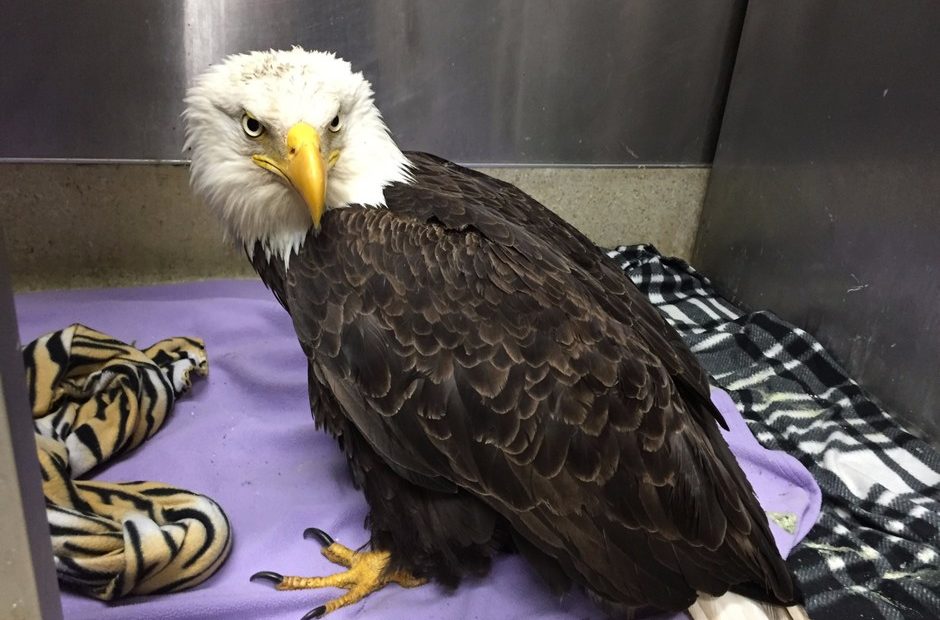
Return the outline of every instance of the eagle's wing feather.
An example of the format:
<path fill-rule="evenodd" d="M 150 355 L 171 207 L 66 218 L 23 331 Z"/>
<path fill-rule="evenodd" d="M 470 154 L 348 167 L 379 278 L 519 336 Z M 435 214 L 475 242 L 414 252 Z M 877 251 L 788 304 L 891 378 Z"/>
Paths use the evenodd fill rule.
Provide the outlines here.
<path fill-rule="evenodd" d="M 303 346 L 312 354 L 312 372 L 379 455 L 410 480 L 432 487 L 449 481 L 497 508 L 534 546 L 556 559 L 565 571 L 606 598 L 623 603 L 646 602 L 677 610 L 693 603 L 696 589 L 720 593 L 730 584 L 755 581 L 783 591 L 790 583 L 751 490 L 716 429 L 706 379 L 688 351 L 633 286 L 582 237 L 518 190 L 429 159 L 417 161 L 416 184 L 389 188 L 389 210 L 346 208 L 327 213 L 320 236 L 284 274 L 286 302 Z"/>

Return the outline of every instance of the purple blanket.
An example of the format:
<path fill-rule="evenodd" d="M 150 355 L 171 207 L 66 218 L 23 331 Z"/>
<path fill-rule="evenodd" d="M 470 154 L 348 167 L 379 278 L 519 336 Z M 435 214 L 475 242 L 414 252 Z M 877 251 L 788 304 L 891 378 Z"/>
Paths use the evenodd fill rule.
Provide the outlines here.
<path fill-rule="evenodd" d="M 63 592 L 64 615 L 69 620 L 220 618 L 295 619 L 341 591 L 278 592 L 247 580 L 252 573 L 265 568 L 286 574 L 319 575 L 339 570 L 320 556 L 315 542 L 301 538 L 304 528 L 318 526 L 352 548 L 366 543 L 364 498 L 353 488 L 342 456 L 333 440 L 313 428 L 307 401 L 305 363 L 287 315 L 258 281 L 218 281 L 143 288 L 34 293 L 17 296 L 21 342 L 25 342 L 76 321 L 142 347 L 168 336 L 189 335 L 205 339 L 211 368 L 208 379 L 195 382 L 192 394 L 180 400 L 161 432 L 134 452 L 94 473 L 98 479 L 113 481 L 150 480 L 168 482 L 213 498 L 226 510 L 236 538 L 230 558 L 217 575 L 193 590 L 167 595 L 131 598 L 111 605 Z M 599 616 L 598 609 L 578 592 L 557 601 L 517 556 L 500 557 L 486 578 L 467 581 L 452 595 L 433 585 L 407 590 L 391 585 L 360 603 L 330 615 L 337 620 L 356 616 L 394 618 L 579 618 Z M 820 491 L 808 472 L 792 456 L 760 448 L 727 394 L 716 389 L 712 396 L 732 429 L 726 436 L 766 510 L 775 514 L 770 526 L 784 555 L 811 529 L 820 509 Z"/>

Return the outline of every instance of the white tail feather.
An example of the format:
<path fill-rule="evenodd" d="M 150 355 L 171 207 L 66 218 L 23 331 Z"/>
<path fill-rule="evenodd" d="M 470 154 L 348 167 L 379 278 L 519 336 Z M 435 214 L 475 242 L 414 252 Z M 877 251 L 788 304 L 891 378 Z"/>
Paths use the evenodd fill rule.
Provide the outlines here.
<path fill-rule="evenodd" d="M 687 610 L 693 620 L 810 620 L 803 606 L 786 607 L 773 605 L 751 599 L 739 594 L 729 592 L 719 597 L 699 593 L 699 599 Z"/>

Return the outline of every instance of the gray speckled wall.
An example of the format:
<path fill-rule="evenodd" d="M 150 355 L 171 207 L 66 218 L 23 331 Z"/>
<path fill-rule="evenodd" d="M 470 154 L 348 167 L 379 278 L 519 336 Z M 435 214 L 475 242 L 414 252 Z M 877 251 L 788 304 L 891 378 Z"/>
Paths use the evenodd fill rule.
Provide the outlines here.
<path fill-rule="evenodd" d="M 0 166 L 0 230 L 5 237 L 14 287 L 19 290 L 129 285 L 147 283 L 225 277 L 254 277 L 239 250 L 223 243 L 220 226 L 190 195 L 186 165 L 38 164 L 4 164 Z M 496 168 L 483 171 L 514 183 L 573 223 L 604 248 L 622 243 L 652 242 L 665 253 L 689 257 L 708 178 L 707 168 Z"/>

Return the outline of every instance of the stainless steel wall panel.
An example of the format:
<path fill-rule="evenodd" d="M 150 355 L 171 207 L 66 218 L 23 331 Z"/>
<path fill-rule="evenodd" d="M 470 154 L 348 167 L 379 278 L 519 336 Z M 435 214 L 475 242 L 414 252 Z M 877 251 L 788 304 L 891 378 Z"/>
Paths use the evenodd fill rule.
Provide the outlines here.
<path fill-rule="evenodd" d="M 750 0 L 693 261 L 735 299 L 755 308 L 768 307 L 818 336 L 870 390 L 909 423 L 940 440 L 940 228 L 940 28 L 940 4 L 933 2 L 852 1 Z"/>
<path fill-rule="evenodd" d="M 0 56 L 4 57 L 0 94 L 5 119 L 0 158 L 47 158 L 181 160 L 181 97 L 193 76 L 229 53 L 298 44 L 311 48 L 334 50 L 363 70 L 373 82 L 379 105 L 403 147 L 428 150 L 469 163 L 632 164 L 702 164 L 710 161 L 745 2 L 741 0 L 447 0 L 319 0 L 75 0 L 71 2 L 37 1 L 12 3 L 0 25 Z"/>

